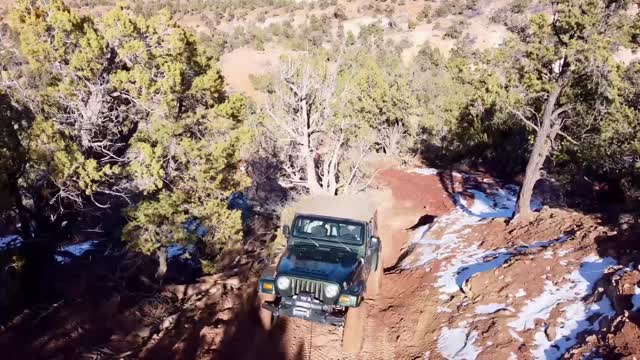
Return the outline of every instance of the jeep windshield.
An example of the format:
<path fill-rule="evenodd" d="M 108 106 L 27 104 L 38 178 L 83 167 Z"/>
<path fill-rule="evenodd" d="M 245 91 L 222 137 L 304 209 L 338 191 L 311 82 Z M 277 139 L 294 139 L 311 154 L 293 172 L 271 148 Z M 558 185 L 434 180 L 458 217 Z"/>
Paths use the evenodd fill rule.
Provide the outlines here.
<path fill-rule="evenodd" d="M 346 220 L 333 219 L 307 216 L 298 216 L 295 221 L 292 235 L 295 237 L 306 238 L 331 242 L 355 245 L 359 245 L 363 244 L 364 234 L 364 228 L 363 224 Z"/>

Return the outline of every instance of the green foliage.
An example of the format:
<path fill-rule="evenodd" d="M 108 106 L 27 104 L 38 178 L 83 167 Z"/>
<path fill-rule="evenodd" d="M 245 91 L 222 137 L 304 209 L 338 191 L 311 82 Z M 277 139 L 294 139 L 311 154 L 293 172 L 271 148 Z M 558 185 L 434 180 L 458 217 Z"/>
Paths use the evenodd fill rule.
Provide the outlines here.
<path fill-rule="evenodd" d="M 424 22 L 422 21 L 430 22 L 432 14 L 432 8 L 431 4 L 427 3 L 418 14 L 416 18 L 417 23 L 418 22 Z"/>
<path fill-rule="evenodd" d="M 463 19 L 461 19 L 453 22 L 447 29 L 443 36 L 444 38 L 457 39 L 461 38 L 465 29 L 469 26 L 468 22 Z"/>
<path fill-rule="evenodd" d="M 509 11 L 513 13 L 520 14 L 524 13 L 527 9 L 529 6 L 531 2 L 531 0 L 513 0 L 508 6 Z"/>
<path fill-rule="evenodd" d="M 478 5 L 478 0 L 445 0 L 435 9 L 434 13 L 434 17 L 445 17 L 449 15 L 463 15 L 465 11 L 471 10 L 475 10 Z"/>
<path fill-rule="evenodd" d="M 346 13 L 344 7 L 340 5 L 338 5 L 334 10 L 334 15 L 333 13 L 334 18 L 335 18 L 340 21 L 343 21 L 347 19 Z"/>
<path fill-rule="evenodd" d="M 360 44 L 366 47 L 371 48 L 382 48 L 384 40 L 383 38 L 384 34 L 384 29 L 378 24 L 373 23 L 362 27 L 358 36 L 358 40 Z"/>
<path fill-rule="evenodd" d="M 342 116 L 358 123 L 362 122 L 373 128 L 379 128 L 391 126 L 398 124 L 406 125 L 412 106 L 408 83 L 406 78 L 392 74 L 386 74 L 373 58 L 361 55 L 358 60 L 342 71 L 342 82 L 349 85 L 348 94 L 345 98 Z"/>
<path fill-rule="evenodd" d="M 629 37 L 633 46 L 638 47 L 640 47 L 640 14 L 638 14 L 634 20 L 633 20 L 629 30 Z"/>
<path fill-rule="evenodd" d="M 27 171 L 22 175 L 27 192 L 40 191 L 45 200 L 68 212 L 83 209 L 90 215 L 91 203 L 101 208 L 111 205 L 122 207 L 124 198 L 130 203 L 125 213 L 129 221 L 124 230 L 124 236 L 136 249 L 149 253 L 169 243 L 193 241 L 184 234 L 181 226 L 187 218 L 198 217 L 211 230 L 205 242 L 211 255 L 218 255 L 224 248 L 238 243 L 243 236 L 239 214 L 226 209 L 226 199 L 230 193 L 248 186 L 250 182 L 240 167 L 243 148 L 252 140 L 252 134 L 243 124 L 246 106 L 243 97 L 227 95 L 224 90 L 224 79 L 215 65 L 220 52 L 207 50 L 194 34 L 177 24 L 167 9 L 146 18 L 135 14 L 127 5 L 119 4 L 104 16 L 98 27 L 90 17 L 77 16 L 60 1 L 21 0 L 10 14 L 11 30 L 17 34 L 20 52 L 26 62 L 21 72 L 35 79 L 45 80 L 28 89 L 30 98 L 37 99 L 32 112 L 39 114 L 26 132 L 29 145 Z"/>
<path fill-rule="evenodd" d="M 249 78 L 254 89 L 261 92 L 268 93 L 272 91 L 274 84 L 274 80 L 272 76 L 268 74 L 259 75 L 249 74 Z"/>
<path fill-rule="evenodd" d="M 0 90 L 0 216 L 15 207 L 13 189 L 17 185 L 16 181 L 23 170 L 24 165 L 27 155 L 27 149 L 23 146 L 24 134 L 24 127 L 27 126 L 27 115 L 20 112 L 10 100 L 8 96 Z"/>

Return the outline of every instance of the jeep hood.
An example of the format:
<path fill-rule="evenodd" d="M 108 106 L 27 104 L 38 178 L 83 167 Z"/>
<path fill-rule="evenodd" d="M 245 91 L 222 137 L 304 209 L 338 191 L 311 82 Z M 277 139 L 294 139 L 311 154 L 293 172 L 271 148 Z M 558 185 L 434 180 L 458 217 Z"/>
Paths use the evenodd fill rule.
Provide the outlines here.
<path fill-rule="evenodd" d="M 341 249 L 325 247 L 320 248 L 304 246 L 295 246 L 288 249 L 281 259 L 278 268 L 278 273 L 285 275 L 328 281 L 339 284 L 348 281 L 361 264 L 361 260 L 355 254 Z"/>

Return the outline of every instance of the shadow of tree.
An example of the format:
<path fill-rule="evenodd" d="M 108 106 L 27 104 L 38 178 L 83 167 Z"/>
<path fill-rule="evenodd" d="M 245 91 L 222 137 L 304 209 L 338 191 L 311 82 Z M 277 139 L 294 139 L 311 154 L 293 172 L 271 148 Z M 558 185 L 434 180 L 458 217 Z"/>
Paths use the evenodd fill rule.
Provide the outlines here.
<path fill-rule="evenodd" d="M 0 330 L 0 347 L 3 359 L 110 358 L 173 359 L 303 359 L 305 347 L 300 347 L 291 355 L 283 338 L 287 328 L 287 321 L 280 321 L 270 330 L 265 329 L 259 319 L 257 296 L 256 270 L 249 267 L 216 275 L 216 281 L 201 287 L 191 284 L 185 285 L 185 294 L 189 293 L 190 301 L 182 303 L 175 297 L 172 301 L 162 289 L 139 281 L 140 276 L 153 276 L 155 267 L 150 257 L 147 264 L 138 265 L 138 270 L 122 283 L 115 285 L 112 274 L 117 272 L 115 264 L 83 264 L 60 274 L 69 280 L 63 286 L 68 290 L 62 301 L 37 309 L 30 309 Z M 145 312 L 145 305 L 157 299 L 164 299 L 168 308 L 151 320 Z"/>
<path fill-rule="evenodd" d="M 287 328 L 286 320 L 277 322 L 273 328 L 268 330 L 263 327 L 259 318 L 257 295 L 257 282 L 244 277 L 241 281 L 240 291 L 233 295 L 233 299 L 223 300 L 216 304 L 207 305 L 200 311 L 188 311 L 180 314 L 171 330 L 164 332 L 154 345 L 144 350 L 138 357 L 145 359 L 264 359 L 284 360 L 290 358 L 283 337 Z M 298 349 L 293 359 L 302 359 L 303 350 Z M 224 308 L 232 304 L 233 307 Z"/>
<path fill-rule="evenodd" d="M 106 346 L 114 335 L 131 333 L 140 327 L 139 323 L 126 319 L 144 300 L 156 295 L 156 289 L 140 279 L 152 274 L 155 267 L 147 258 L 137 258 L 142 264 L 137 272 L 119 277 L 120 267 L 127 259 L 117 256 L 93 259 L 85 258 L 75 263 L 64 265 L 59 264 L 49 269 L 50 273 L 47 278 L 60 296 L 51 302 L 45 303 L 29 308 L 0 329 L 0 347 L 3 359 L 32 359 L 77 358 L 97 347 Z"/>

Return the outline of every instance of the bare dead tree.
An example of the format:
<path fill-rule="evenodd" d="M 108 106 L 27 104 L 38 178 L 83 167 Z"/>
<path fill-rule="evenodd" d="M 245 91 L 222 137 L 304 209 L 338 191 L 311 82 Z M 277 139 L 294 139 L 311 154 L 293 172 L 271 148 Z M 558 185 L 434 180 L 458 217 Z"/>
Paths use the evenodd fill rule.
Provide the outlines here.
<path fill-rule="evenodd" d="M 402 150 L 402 143 L 405 139 L 406 131 L 404 127 L 401 123 L 396 123 L 398 124 L 386 126 L 379 130 L 380 139 L 385 153 L 396 157 L 400 157 Z"/>
<path fill-rule="evenodd" d="M 276 142 L 281 145 L 283 166 L 285 174 L 282 185 L 286 187 L 303 187 L 313 194 L 329 194 L 334 195 L 341 191 L 354 191 L 363 174 L 363 165 L 362 158 L 370 146 L 354 142 L 353 135 L 353 124 L 349 124 L 346 120 L 337 118 L 335 110 L 344 97 L 345 89 L 337 89 L 337 73 L 339 66 L 329 66 L 324 70 L 320 70 L 303 59 L 290 59 L 282 65 L 279 74 L 279 83 L 265 105 L 264 111 L 272 123 L 268 130 Z M 348 155 L 356 148 L 362 149 L 360 158 L 354 158 Z"/>

